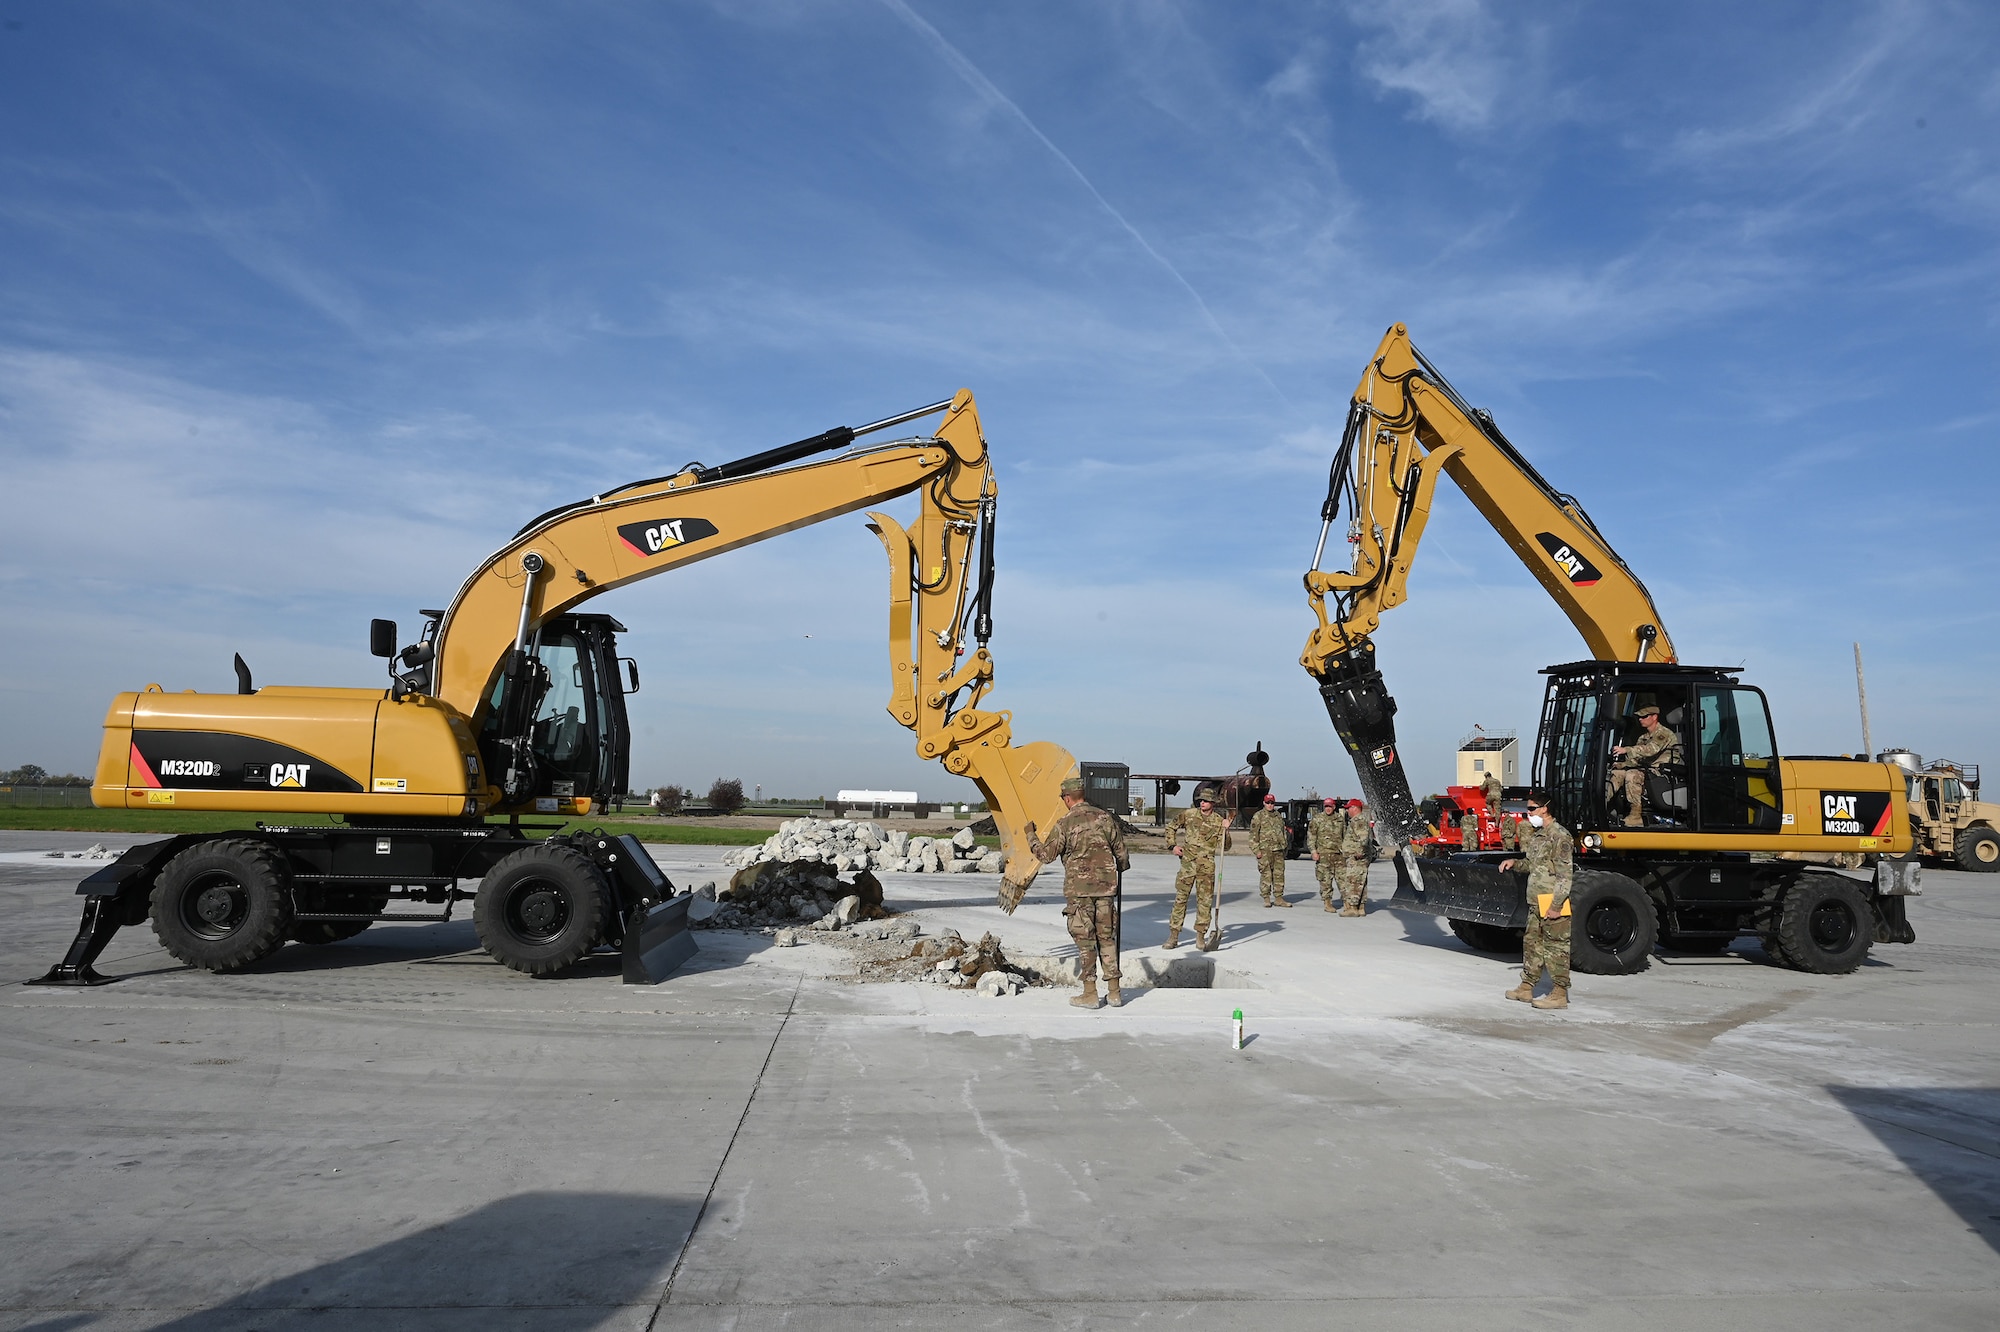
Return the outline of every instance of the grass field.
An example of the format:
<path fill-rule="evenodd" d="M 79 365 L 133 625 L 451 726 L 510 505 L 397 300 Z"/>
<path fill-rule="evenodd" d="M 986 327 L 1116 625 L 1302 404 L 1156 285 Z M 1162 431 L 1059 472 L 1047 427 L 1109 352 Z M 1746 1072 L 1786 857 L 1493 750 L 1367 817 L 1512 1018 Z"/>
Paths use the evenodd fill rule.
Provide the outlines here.
<path fill-rule="evenodd" d="M 181 833 L 253 829 L 260 821 L 278 823 L 277 815 L 137 810 L 0 808 L 0 828 L 26 830 L 151 833 L 164 837 Z M 571 819 L 563 821 L 564 830 L 601 828 L 615 835 L 630 833 L 649 843 L 743 846 L 762 844 L 771 834 L 757 829 L 605 819 Z M 287 820 L 293 826 L 334 822 L 325 818 Z M 554 820 L 545 815 L 527 822 L 546 825 Z M 547 829 L 539 829 L 532 835 L 545 835 Z"/>

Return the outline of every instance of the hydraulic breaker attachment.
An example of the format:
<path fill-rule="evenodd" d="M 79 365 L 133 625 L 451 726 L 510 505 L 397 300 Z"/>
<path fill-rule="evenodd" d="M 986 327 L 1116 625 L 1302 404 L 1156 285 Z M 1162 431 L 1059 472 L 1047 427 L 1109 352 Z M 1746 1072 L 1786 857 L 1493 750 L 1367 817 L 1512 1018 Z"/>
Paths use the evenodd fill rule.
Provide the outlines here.
<path fill-rule="evenodd" d="M 1373 813 L 1378 839 L 1401 849 L 1430 830 L 1413 799 L 1397 748 L 1394 720 L 1396 705 L 1375 665 L 1373 643 L 1363 642 L 1329 660 L 1325 672 L 1319 675 L 1320 690 L 1339 736 L 1353 758 L 1365 801 Z"/>
<path fill-rule="evenodd" d="M 23 984 L 79 987 L 109 984 L 121 978 L 101 976 L 93 966 L 121 926 L 139 924 L 147 920 L 154 877 L 172 854 L 200 838 L 184 836 L 129 847 L 116 861 L 93 872 L 79 883 L 77 894 L 86 897 L 80 928 L 63 960 L 43 975 Z"/>

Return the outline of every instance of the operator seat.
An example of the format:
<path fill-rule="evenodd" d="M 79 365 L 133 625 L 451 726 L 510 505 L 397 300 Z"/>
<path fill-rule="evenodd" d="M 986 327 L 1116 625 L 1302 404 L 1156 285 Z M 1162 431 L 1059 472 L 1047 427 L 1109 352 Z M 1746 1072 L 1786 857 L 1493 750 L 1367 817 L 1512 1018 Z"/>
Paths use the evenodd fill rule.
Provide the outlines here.
<path fill-rule="evenodd" d="M 1685 822 L 1690 814 L 1686 763 L 1666 763 L 1648 772 L 1645 783 L 1647 803 L 1670 821 Z M 1678 737 L 1685 707 L 1675 707 L 1661 714 L 1661 724 L 1673 730 Z"/>

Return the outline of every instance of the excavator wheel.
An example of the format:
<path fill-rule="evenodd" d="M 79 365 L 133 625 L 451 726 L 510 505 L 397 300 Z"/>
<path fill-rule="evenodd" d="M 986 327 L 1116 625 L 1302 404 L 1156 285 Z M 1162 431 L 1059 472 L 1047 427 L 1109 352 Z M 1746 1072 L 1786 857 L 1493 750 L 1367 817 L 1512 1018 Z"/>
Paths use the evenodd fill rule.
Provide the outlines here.
<path fill-rule="evenodd" d="M 1954 839 L 1954 859 L 1958 868 L 1978 872 L 2000 872 L 2000 833 L 1982 826 L 1975 826 L 1962 831 Z"/>
<path fill-rule="evenodd" d="M 1843 876 L 1807 873 L 1786 890 L 1780 902 L 1775 932 L 1782 957 L 1795 969 L 1822 974 L 1844 974 L 1854 971 L 1866 957 L 1873 943 L 1875 914 L 1859 885 Z"/>
<path fill-rule="evenodd" d="M 475 902 L 474 925 L 483 946 L 498 962 L 530 976 L 542 976 L 570 966 L 590 952 L 602 936 L 609 890 L 594 862 L 569 845 L 546 843 L 516 851 L 499 861 L 483 880 Z"/>
<path fill-rule="evenodd" d="M 1570 900 L 1572 911 L 1571 953 L 1573 970 L 1584 973 L 1612 975 L 1637 973 L 1648 968 L 1657 933 L 1654 903 L 1634 881 L 1619 874 L 1601 871 L 1577 871 L 1574 875 Z"/>
<path fill-rule="evenodd" d="M 254 839 L 220 839 L 194 845 L 174 856 L 161 870 L 152 893 L 151 918 L 160 944 L 172 955 L 188 965 L 213 972 L 230 972 L 252 965 L 283 945 L 292 925 L 285 859 L 275 847 Z"/>

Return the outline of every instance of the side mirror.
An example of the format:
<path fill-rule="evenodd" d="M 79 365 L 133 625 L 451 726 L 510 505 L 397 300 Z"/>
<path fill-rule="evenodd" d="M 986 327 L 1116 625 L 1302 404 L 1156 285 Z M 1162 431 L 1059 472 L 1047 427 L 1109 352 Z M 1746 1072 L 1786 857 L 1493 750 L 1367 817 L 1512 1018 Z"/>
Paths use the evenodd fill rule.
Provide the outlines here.
<path fill-rule="evenodd" d="M 636 660 L 632 658 L 619 658 L 620 662 L 624 666 L 627 679 L 624 691 L 627 695 L 640 692 L 640 679 Z"/>
<path fill-rule="evenodd" d="M 396 623 L 391 620 L 376 618 L 370 621 L 370 654 L 379 658 L 392 658 L 396 655 L 398 632 Z"/>

